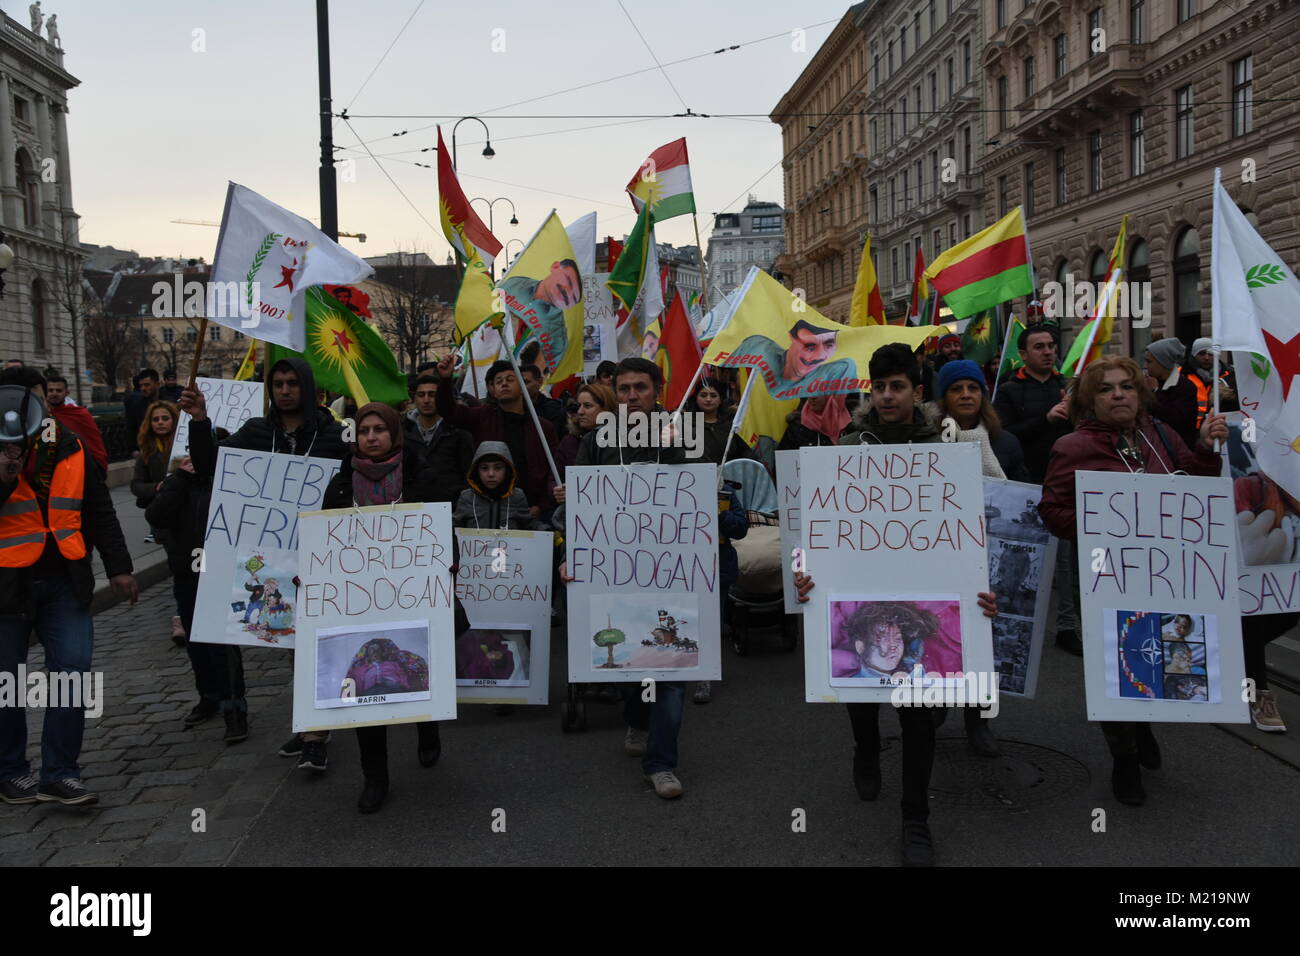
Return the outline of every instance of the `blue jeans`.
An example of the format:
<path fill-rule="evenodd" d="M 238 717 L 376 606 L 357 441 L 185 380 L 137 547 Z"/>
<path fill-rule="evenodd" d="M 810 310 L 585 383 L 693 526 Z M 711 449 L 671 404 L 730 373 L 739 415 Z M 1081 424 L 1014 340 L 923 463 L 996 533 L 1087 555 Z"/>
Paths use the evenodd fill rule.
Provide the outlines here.
<path fill-rule="evenodd" d="M 678 758 L 678 738 L 682 722 L 685 687 L 685 683 L 656 681 L 655 686 L 656 701 L 651 704 L 642 700 L 643 689 L 640 683 L 631 682 L 622 684 L 621 689 L 624 696 L 624 718 L 629 727 L 648 732 L 646 750 L 642 760 L 642 771 L 648 775 L 658 772 L 676 770 Z"/>
<path fill-rule="evenodd" d="M 85 674 L 92 669 L 93 619 L 89 608 L 80 604 L 65 573 L 57 570 L 31 582 L 31 601 L 36 614 L 35 631 L 45 650 L 46 672 L 52 676 L 58 673 Z M 78 763 L 84 733 L 84 710 L 80 707 L 48 707 L 45 712 L 41 742 L 42 759 L 40 783 L 50 783 L 67 778 L 81 778 Z M 0 706 L 0 781 L 27 775 L 31 768 L 26 756 L 27 742 L 26 708 Z M 0 617 L 0 671 L 17 676 L 19 665 L 26 662 L 32 622 L 23 617 Z M 18 692 L 25 695 L 27 687 L 19 687 Z"/>

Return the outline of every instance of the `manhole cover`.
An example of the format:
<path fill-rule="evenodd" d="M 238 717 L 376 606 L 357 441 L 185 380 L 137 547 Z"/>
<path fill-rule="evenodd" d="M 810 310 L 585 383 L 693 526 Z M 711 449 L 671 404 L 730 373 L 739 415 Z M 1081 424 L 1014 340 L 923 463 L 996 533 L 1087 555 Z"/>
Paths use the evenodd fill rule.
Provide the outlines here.
<path fill-rule="evenodd" d="M 1041 746 L 1003 739 L 998 742 L 1003 755 L 997 758 L 983 758 L 969 751 L 964 737 L 937 739 L 935 760 L 930 785 L 931 804 L 978 810 L 1024 811 L 1085 789 L 1090 783 L 1090 773 L 1082 763 L 1063 753 Z M 889 741 L 889 748 L 881 754 L 883 789 L 894 794 L 901 792 L 901 744 L 896 738 Z"/>

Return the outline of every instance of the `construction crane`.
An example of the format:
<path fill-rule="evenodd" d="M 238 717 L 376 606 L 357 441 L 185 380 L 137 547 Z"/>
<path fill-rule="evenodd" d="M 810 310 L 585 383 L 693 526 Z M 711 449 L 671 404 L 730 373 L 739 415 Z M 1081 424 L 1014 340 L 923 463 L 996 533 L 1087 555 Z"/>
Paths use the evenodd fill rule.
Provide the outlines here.
<path fill-rule="evenodd" d="M 171 221 L 172 223 L 218 227 L 222 224 L 218 222 L 202 220 L 186 219 L 176 219 Z M 363 244 L 366 240 L 366 234 L 362 233 L 339 232 L 339 238 L 347 237 L 355 238 Z"/>

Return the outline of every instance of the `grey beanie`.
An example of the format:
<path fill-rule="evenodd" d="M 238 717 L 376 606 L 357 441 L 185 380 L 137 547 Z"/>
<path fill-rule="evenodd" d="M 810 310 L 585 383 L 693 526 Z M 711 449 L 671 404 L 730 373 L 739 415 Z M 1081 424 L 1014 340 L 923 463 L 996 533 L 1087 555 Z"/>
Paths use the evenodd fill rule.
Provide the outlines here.
<path fill-rule="evenodd" d="M 1191 354 L 1194 358 L 1198 356 L 1203 352 L 1212 351 L 1213 347 L 1213 342 L 1211 338 L 1207 337 L 1201 337 L 1194 341 Z"/>
<path fill-rule="evenodd" d="M 1185 348 L 1181 340 L 1174 338 L 1163 338 L 1150 343 L 1147 350 L 1160 365 L 1171 370 L 1179 366 L 1183 360 Z"/>

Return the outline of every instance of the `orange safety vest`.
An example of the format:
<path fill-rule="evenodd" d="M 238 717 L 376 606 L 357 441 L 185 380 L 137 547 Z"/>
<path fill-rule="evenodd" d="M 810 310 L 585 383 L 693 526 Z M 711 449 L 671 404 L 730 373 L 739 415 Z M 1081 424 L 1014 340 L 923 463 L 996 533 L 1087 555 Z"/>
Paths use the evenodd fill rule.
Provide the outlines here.
<path fill-rule="evenodd" d="M 0 567 L 14 568 L 33 566 L 43 554 L 47 534 L 53 534 L 60 553 L 68 560 L 80 560 L 88 555 L 81 529 L 81 515 L 85 478 L 84 451 L 79 446 L 76 451 L 56 464 L 47 501 L 48 525 L 34 489 L 24 476 L 20 474 L 15 488 L 0 508 Z"/>
<path fill-rule="evenodd" d="M 1209 407 L 1210 397 L 1210 387 L 1194 371 L 1189 377 L 1196 389 L 1197 395 L 1197 412 L 1196 427 L 1198 431 L 1203 423 Z"/>

